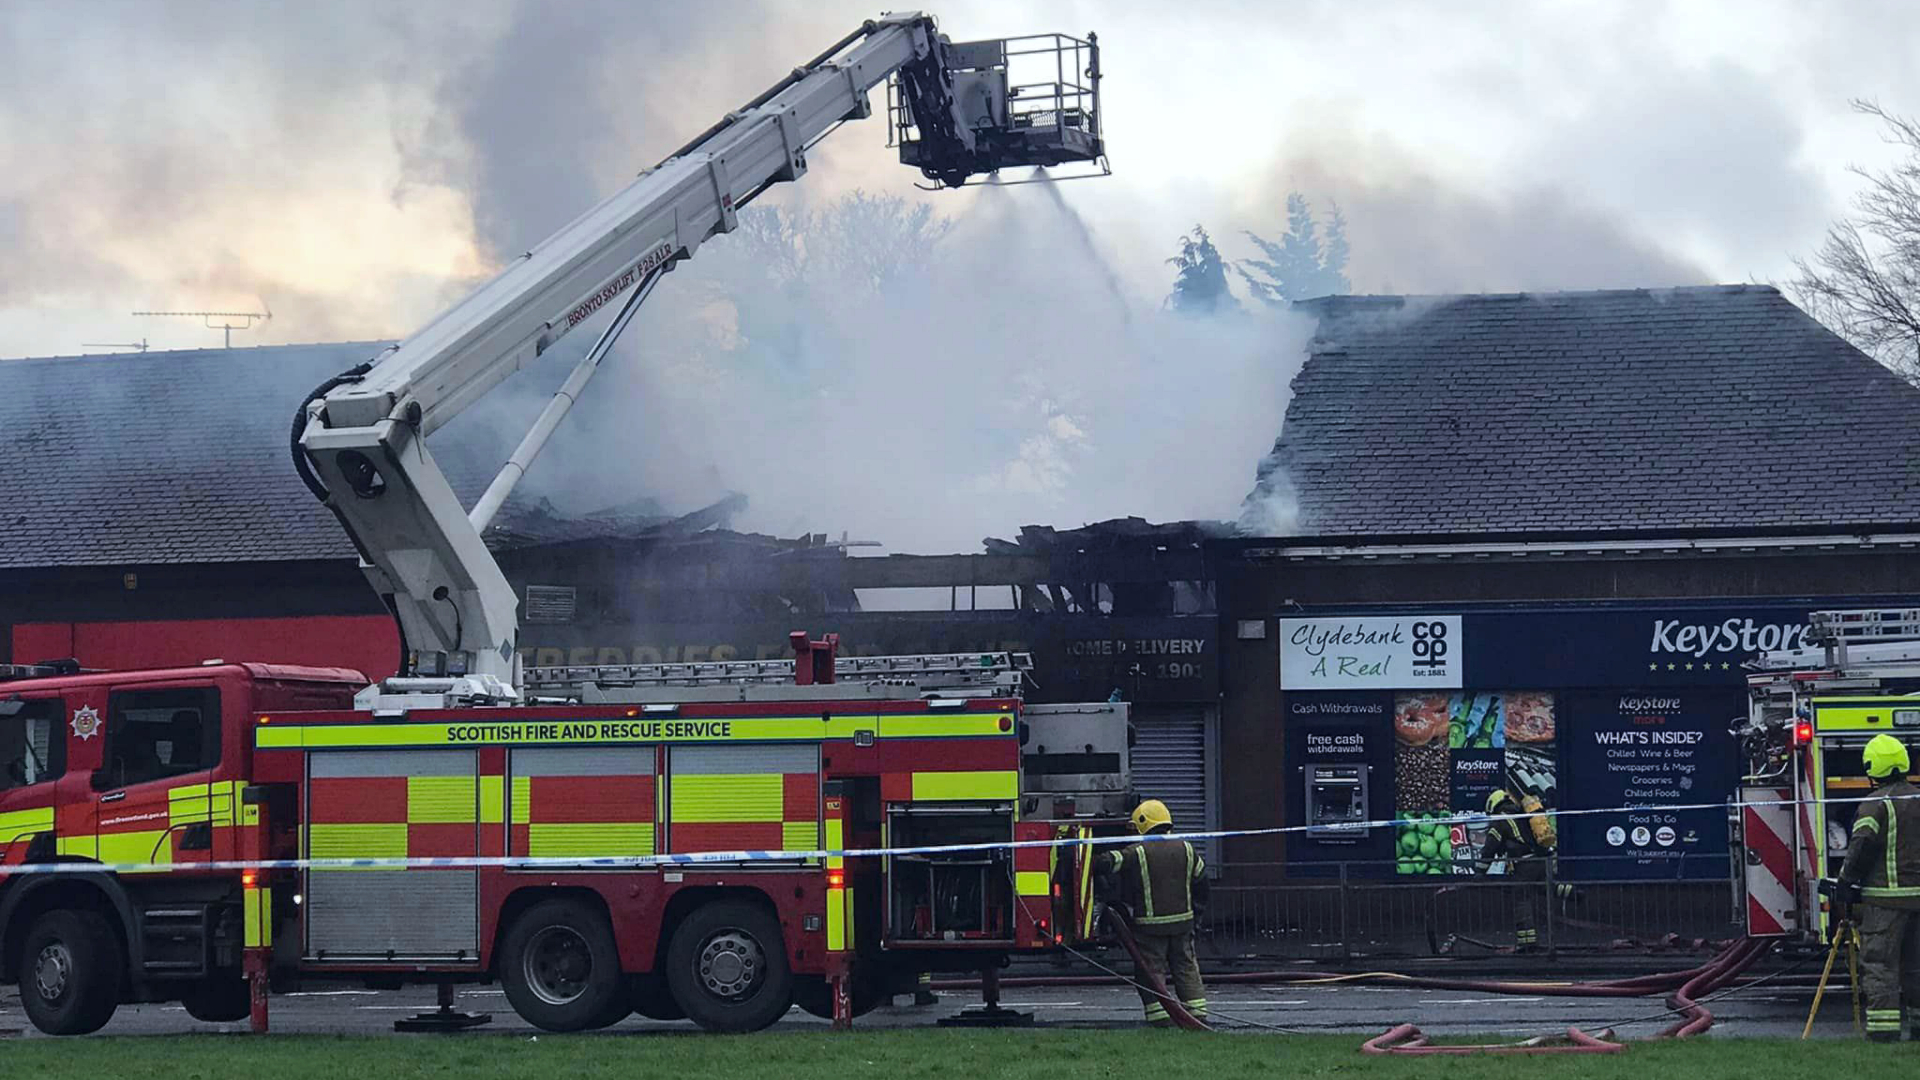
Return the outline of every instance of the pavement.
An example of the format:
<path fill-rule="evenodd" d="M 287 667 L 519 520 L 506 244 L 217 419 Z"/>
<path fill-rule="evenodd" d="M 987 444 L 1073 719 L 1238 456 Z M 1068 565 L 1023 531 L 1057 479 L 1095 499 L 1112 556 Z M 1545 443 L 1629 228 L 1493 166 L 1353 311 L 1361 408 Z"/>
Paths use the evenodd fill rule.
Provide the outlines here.
<path fill-rule="evenodd" d="M 1368 1037 L 1406 1020 L 1435 1035 L 1483 1034 L 1520 1037 L 1563 1032 L 1571 1025 L 1594 1031 L 1611 1026 L 1625 1039 L 1649 1037 L 1671 1022 L 1660 999 L 1590 999 L 1516 996 L 1364 986 L 1312 987 L 1216 986 L 1207 992 L 1217 1028 L 1251 1032 L 1339 1033 Z M 279 1033 L 388 1034 L 394 1020 L 433 1008 L 434 990 L 424 986 L 384 992 L 342 986 L 276 996 L 272 1003 L 272 1029 Z M 1002 1005 L 1034 1013 L 1036 1026 L 1047 1028 L 1126 1028 L 1140 1023 L 1140 1005 L 1134 993 L 1121 987 L 1019 988 L 1005 990 Z M 1798 1037 L 1812 999 L 1811 990 L 1759 986 L 1740 989 L 1711 1003 L 1717 1036 Z M 247 1030 L 246 1024 L 201 1024 L 176 1004 L 123 1005 L 103 1033 L 134 1036 Z M 945 992 L 939 1005 L 882 1007 L 856 1021 L 857 1030 L 929 1027 L 974 1000 L 961 992 Z M 494 1016 L 480 1031 L 525 1037 L 540 1034 L 514 1014 L 498 986 L 459 988 L 456 1008 Z M 16 989 L 0 988 L 0 1036 L 39 1037 L 21 1012 Z M 1816 1035 L 1853 1038 L 1845 991 L 1829 995 Z M 624 1035 L 693 1031 L 690 1022 L 664 1023 L 631 1017 L 607 1031 Z M 822 1029 L 826 1023 L 796 1009 L 773 1030 Z"/>

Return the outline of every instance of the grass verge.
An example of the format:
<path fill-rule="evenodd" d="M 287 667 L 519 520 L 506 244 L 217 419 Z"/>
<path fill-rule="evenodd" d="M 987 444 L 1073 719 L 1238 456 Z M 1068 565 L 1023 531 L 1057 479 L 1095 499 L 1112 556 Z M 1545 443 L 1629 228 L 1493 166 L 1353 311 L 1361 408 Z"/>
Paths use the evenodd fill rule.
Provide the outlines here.
<path fill-rule="evenodd" d="M 859 1033 L 771 1033 L 733 1037 L 696 1035 L 327 1037 L 227 1035 L 14 1040 L 0 1045 L 0 1072 L 16 1077 L 163 1080 L 215 1080 L 251 1076 L 285 1080 L 540 1077 L 586 1080 L 647 1077 L 797 1080 L 951 1080 L 1153 1077 L 1159 1080 L 1272 1080 L 1339 1075 L 1436 1080 L 1554 1080 L 1561 1078 L 1788 1080 L 1838 1076 L 1853 1080 L 1913 1076 L 1920 1063 L 1920 1044 L 1873 1046 L 1860 1042 L 1709 1038 L 1682 1043 L 1637 1044 L 1624 1054 L 1379 1058 L 1359 1054 L 1360 1038 L 1345 1036 L 1194 1036 L 1172 1031 L 982 1032 L 918 1030 Z"/>

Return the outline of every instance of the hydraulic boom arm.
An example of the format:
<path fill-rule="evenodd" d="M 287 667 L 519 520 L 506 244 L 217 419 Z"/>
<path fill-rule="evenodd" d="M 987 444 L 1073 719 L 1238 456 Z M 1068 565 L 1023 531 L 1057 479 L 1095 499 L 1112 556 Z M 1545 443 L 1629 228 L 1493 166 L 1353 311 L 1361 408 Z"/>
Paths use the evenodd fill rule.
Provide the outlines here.
<path fill-rule="evenodd" d="M 522 256 L 492 280 L 386 354 L 324 383 L 302 405 L 294 421 L 294 461 L 309 488 L 337 515 L 358 547 L 366 574 L 397 617 L 407 657 L 395 690 L 447 691 L 447 677 L 465 677 L 452 691 L 471 697 L 511 698 L 516 680 L 517 598 L 482 541 L 480 532 L 654 283 L 710 237 L 734 229 L 738 210 L 772 184 L 804 174 L 808 149 L 844 120 L 870 116 L 869 90 L 897 75 L 896 127 L 904 134 L 902 156 L 948 187 L 1005 165 L 1104 160 L 1097 114 L 1098 45 L 1065 37 L 1057 50 L 1087 57 L 1086 84 L 1054 82 L 1050 110 L 1022 112 L 1008 102 L 1025 88 L 1008 84 L 1006 42 L 952 44 L 939 35 L 930 16 L 908 12 L 871 21 Z M 610 304 L 622 309 L 470 515 L 428 453 L 424 438 Z"/>

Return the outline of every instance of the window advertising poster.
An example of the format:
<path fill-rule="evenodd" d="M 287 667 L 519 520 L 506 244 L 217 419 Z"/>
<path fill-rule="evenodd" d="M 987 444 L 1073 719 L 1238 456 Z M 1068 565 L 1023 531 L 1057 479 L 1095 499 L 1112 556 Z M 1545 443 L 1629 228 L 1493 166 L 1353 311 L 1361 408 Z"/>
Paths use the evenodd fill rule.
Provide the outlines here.
<path fill-rule="evenodd" d="M 1460 692 L 1401 692 L 1394 698 L 1395 772 L 1395 809 L 1402 822 L 1396 826 L 1394 870 L 1399 874 L 1471 874 L 1487 833 L 1484 821 L 1446 821 L 1466 815 L 1483 815 L 1489 795 L 1502 786 L 1518 787 L 1541 798 L 1548 808 L 1557 804 L 1555 696 L 1539 691 Z"/>
<path fill-rule="evenodd" d="M 1746 708 L 1744 693 L 1714 688 L 1579 692 L 1569 695 L 1568 805 L 1583 808 L 1638 807 L 1563 819 L 1558 830 L 1564 859 L 1563 872 L 1568 878 L 1719 878 L 1728 874 L 1726 809 L 1718 804 L 1695 809 L 1662 809 L 1666 807 L 1722 803 L 1737 782 L 1738 754 L 1731 728 Z"/>

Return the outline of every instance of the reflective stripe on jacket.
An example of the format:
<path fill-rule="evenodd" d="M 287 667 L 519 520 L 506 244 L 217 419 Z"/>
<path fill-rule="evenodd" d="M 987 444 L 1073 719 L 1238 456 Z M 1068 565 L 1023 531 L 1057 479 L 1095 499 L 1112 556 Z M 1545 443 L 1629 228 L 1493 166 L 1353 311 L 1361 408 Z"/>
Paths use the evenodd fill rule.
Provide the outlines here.
<path fill-rule="evenodd" d="M 1876 787 L 1868 800 L 1861 803 L 1852 828 L 1848 853 L 1840 873 L 1841 880 L 1861 885 L 1863 898 L 1920 897 L 1920 789 L 1903 779 Z"/>
<path fill-rule="evenodd" d="M 1102 868 L 1116 876 L 1122 899 L 1132 913 L 1131 923 L 1142 928 L 1178 929 L 1192 922 L 1194 911 L 1194 883 L 1204 878 L 1206 864 L 1193 845 L 1183 840 L 1156 840 L 1132 844 L 1102 853 Z"/>

